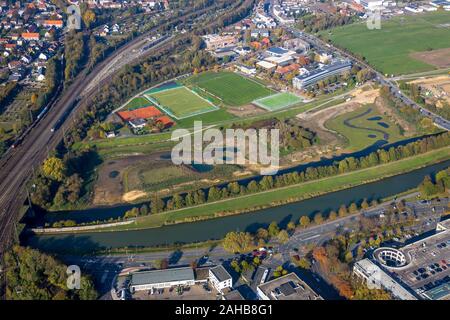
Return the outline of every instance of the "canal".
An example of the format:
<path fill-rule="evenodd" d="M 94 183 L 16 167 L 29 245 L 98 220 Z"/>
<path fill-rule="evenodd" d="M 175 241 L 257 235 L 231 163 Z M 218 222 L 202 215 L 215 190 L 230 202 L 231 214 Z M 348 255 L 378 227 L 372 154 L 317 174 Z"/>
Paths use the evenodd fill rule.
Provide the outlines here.
<path fill-rule="evenodd" d="M 166 226 L 152 229 L 115 232 L 94 232 L 74 234 L 42 235 L 30 235 L 22 237 L 22 243 L 45 251 L 56 252 L 91 252 L 99 249 L 123 247 L 142 247 L 203 241 L 211 239 L 221 239 L 228 231 L 246 231 L 253 232 L 262 227 L 267 227 L 272 221 L 276 221 L 283 227 L 290 221 L 298 222 L 299 218 L 304 215 L 312 216 L 317 212 L 327 213 L 331 210 L 337 210 L 343 204 L 348 205 L 353 202 L 357 202 L 365 198 L 369 200 L 380 199 L 404 192 L 417 186 L 426 175 L 430 175 L 450 166 L 450 160 L 444 162 L 371 183 L 301 201 L 270 208 L 259 210 L 253 212 L 203 221 Z"/>

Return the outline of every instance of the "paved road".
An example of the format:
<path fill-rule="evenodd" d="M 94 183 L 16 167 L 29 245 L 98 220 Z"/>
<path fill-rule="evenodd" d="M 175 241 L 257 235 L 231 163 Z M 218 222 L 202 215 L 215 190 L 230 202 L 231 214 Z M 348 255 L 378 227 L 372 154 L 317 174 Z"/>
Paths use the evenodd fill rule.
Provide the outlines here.
<path fill-rule="evenodd" d="M 136 60 L 148 54 L 154 49 L 164 45 L 171 39 L 169 35 L 160 42 L 154 44 L 153 48 L 142 47 L 147 45 L 147 38 L 156 34 L 161 26 L 157 26 L 145 34 L 135 38 L 115 51 L 89 73 L 85 69 L 80 73 L 52 106 L 45 116 L 38 121 L 19 145 L 7 153 L 0 161 L 0 253 L 12 242 L 13 234 L 20 210 L 26 198 L 26 184 L 29 178 L 33 176 L 34 172 L 48 155 L 49 151 L 54 149 L 62 139 L 66 129 L 75 118 L 74 115 L 80 111 L 82 107 L 88 105 L 92 93 L 109 81 L 117 70 L 117 64 L 122 65 L 133 62 L 130 57 Z M 183 16 L 170 19 L 165 25 L 189 18 L 193 15 L 201 15 L 213 8 L 205 6 L 205 8 L 194 12 L 189 11 Z M 50 131 L 61 118 L 63 124 L 54 132 Z M 116 57 L 126 57 L 122 60 Z"/>
<path fill-rule="evenodd" d="M 418 110 L 425 116 L 431 119 L 436 125 L 445 130 L 450 130 L 450 122 L 442 117 L 424 108 L 416 103 L 403 93 L 401 91 L 393 80 L 386 77 L 371 66 L 350 53 L 334 46 L 310 34 L 302 32 L 288 25 L 282 25 L 282 27 L 296 37 L 306 40 L 316 47 L 321 48 L 327 51 L 331 49 L 340 53 L 344 57 L 358 63 L 359 64 L 370 70 L 376 75 L 375 80 L 381 84 L 389 87 L 392 94 L 399 99 L 406 105 Z"/>
<path fill-rule="evenodd" d="M 122 268 L 135 267 L 153 267 L 153 262 L 166 258 L 171 266 L 177 266 L 188 265 L 195 260 L 201 264 L 217 265 L 241 255 L 227 253 L 221 246 L 211 248 L 198 248 L 179 251 L 165 251 L 145 253 L 136 253 L 131 250 L 127 254 L 94 256 L 64 256 L 60 258 L 67 264 L 76 264 L 85 272 L 94 275 L 99 291 L 108 295 L 111 287 L 111 281 Z M 286 244 L 268 243 L 273 247 L 274 255 L 264 260 L 263 266 L 272 271 L 280 265 L 289 265 L 291 261 L 291 254 L 298 254 L 302 256 L 303 252 L 298 252 L 298 248 L 310 244 L 319 245 L 327 241 L 340 232 L 351 232 L 361 216 L 372 217 L 385 213 L 390 205 L 390 201 L 373 208 L 315 226 L 311 226 L 305 229 L 298 229 L 290 238 Z M 407 202 L 406 207 L 410 208 L 417 218 L 415 225 L 410 231 L 420 234 L 428 230 L 434 229 L 442 214 L 448 208 L 449 198 L 437 202 L 429 203 Z M 411 193 L 395 200 L 399 201 L 417 195 L 417 193 Z M 207 254 L 207 259 L 202 258 Z M 320 282 L 320 278 L 314 280 Z"/>

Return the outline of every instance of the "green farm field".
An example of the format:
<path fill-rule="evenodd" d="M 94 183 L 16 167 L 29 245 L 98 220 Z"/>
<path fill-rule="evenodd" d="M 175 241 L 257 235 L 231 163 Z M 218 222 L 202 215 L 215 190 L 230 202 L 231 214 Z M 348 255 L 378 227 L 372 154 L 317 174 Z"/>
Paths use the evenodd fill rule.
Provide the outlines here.
<path fill-rule="evenodd" d="M 191 77 L 185 80 L 185 85 L 192 87 L 198 87 L 221 99 L 226 104 L 232 106 L 238 106 L 247 104 L 252 102 L 253 100 L 267 96 L 273 93 L 273 91 L 265 87 L 264 85 L 232 72 L 207 72 Z"/>
<path fill-rule="evenodd" d="M 187 118 L 187 117 L 215 110 L 218 108 L 211 103 L 185 87 L 180 87 L 153 93 L 146 96 L 151 100 L 155 100 L 160 108 L 171 116 L 177 119 Z"/>
<path fill-rule="evenodd" d="M 400 131 L 400 128 L 395 124 L 389 121 L 387 117 L 381 114 L 371 105 L 367 105 L 354 111 L 343 114 L 335 118 L 328 120 L 325 124 L 326 127 L 344 136 L 346 140 L 346 148 L 353 151 L 361 150 L 371 145 L 379 140 L 385 140 L 391 143 L 400 140 L 404 138 Z"/>
<path fill-rule="evenodd" d="M 442 11 L 429 13 L 419 14 L 408 16 L 403 16 L 381 21 L 381 29 L 368 30 L 365 22 L 336 28 L 328 31 L 323 31 L 319 34 L 330 41 L 340 47 L 345 48 L 365 58 L 367 62 L 383 73 L 396 75 L 401 74 L 406 74 L 425 71 L 436 69 L 436 67 L 419 60 L 413 58 L 411 55 L 418 52 L 425 52 L 437 49 L 450 48 L 450 29 L 448 26 L 450 19 L 450 12 Z"/>

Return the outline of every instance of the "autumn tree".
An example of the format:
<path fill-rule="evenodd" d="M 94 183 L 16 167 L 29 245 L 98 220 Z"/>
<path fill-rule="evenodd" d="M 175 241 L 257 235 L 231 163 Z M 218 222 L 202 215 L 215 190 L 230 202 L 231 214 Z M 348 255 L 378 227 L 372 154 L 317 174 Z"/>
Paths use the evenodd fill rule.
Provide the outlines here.
<path fill-rule="evenodd" d="M 238 253 L 244 252 L 250 250 L 253 244 L 253 240 L 254 240 L 251 234 L 247 232 L 230 232 L 228 233 L 227 233 L 224 239 L 222 244 L 224 249 L 229 252 L 240 252 Z"/>
<path fill-rule="evenodd" d="M 306 216 L 302 216 L 299 220 L 299 224 L 304 228 L 307 228 L 305 227 L 309 226 L 310 222 L 310 218 L 309 217 L 305 215 Z"/>
<path fill-rule="evenodd" d="M 56 157 L 48 157 L 44 162 L 42 168 L 43 175 L 53 180 L 58 181 L 63 181 L 65 177 L 66 167 L 63 161 L 60 159 Z"/>

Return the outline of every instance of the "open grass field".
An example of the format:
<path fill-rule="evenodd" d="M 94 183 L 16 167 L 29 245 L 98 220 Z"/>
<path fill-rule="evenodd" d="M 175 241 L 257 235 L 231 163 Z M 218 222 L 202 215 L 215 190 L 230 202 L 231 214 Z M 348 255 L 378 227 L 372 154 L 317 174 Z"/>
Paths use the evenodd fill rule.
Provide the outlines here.
<path fill-rule="evenodd" d="M 302 102 L 303 101 L 301 98 L 294 94 L 286 92 L 282 92 L 276 94 L 253 101 L 253 104 L 270 111 L 273 111 L 289 107 Z"/>
<path fill-rule="evenodd" d="M 154 191 L 163 192 L 170 189 L 173 192 L 180 192 L 194 190 L 217 183 L 217 178 L 224 181 L 233 178 L 233 173 L 241 169 L 235 165 L 227 165 L 205 166 L 204 171 L 199 171 L 191 166 L 181 165 L 173 165 L 172 163 L 164 162 L 157 163 L 153 162 L 144 162 L 128 167 L 123 176 L 124 192 L 128 192 L 134 190 L 147 191 L 145 192 Z"/>
<path fill-rule="evenodd" d="M 198 87 L 221 99 L 226 104 L 232 106 L 238 106 L 247 104 L 252 102 L 253 100 L 267 96 L 273 93 L 273 91 L 265 87 L 264 85 L 252 80 L 246 78 L 238 74 L 231 72 L 206 72 L 191 77 L 185 80 L 186 85 L 193 88 Z"/>
<path fill-rule="evenodd" d="M 134 97 L 128 104 L 127 103 L 123 109 L 124 110 L 133 110 L 144 107 L 148 106 L 151 104 L 146 98 L 142 97 Z"/>
<path fill-rule="evenodd" d="M 368 105 L 354 111 L 343 114 L 335 118 L 328 120 L 324 125 L 329 129 L 335 131 L 345 137 L 347 144 L 347 149 L 354 151 L 362 150 L 379 140 L 385 140 L 391 143 L 402 139 L 403 137 L 398 126 L 395 124 L 391 123 L 387 117 L 381 114 L 372 105 Z"/>
<path fill-rule="evenodd" d="M 381 21 L 381 29 L 368 30 L 365 22 L 336 28 L 329 31 L 324 31 L 320 33 L 323 37 L 331 40 L 334 44 L 347 49 L 365 58 L 367 62 L 374 66 L 378 70 L 386 74 L 406 74 L 436 69 L 436 67 L 413 57 L 414 53 L 446 48 L 450 48 L 450 12 L 442 11 L 428 13 L 411 15 L 412 16 L 403 16 Z"/>
<path fill-rule="evenodd" d="M 153 215 L 138 218 L 137 223 L 131 225 L 115 227 L 107 229 L 102 229 L 102 231 L 111 230 L 125 230 L 150 228 L 162 226 L 169 221 L 173 221 L 182 222 L 194 219 L 207 219 L 216 217 L 216 214 L 225 211 L 245 211 L 260 206 L 270 206 L 272 203 L 292 199 L 302 200 L 330 192 L 336 191 L 366 183 L 409 171 L 435 163 L 450 159 L 449 147 L 446 147 L 413 157 L 408 158 L 390 163 L 381 165 L 344 174 L 277 189 L 273 189 L 265 192 L 233 198 L 189 208 L 181 209 Z"/>
<path fill-rule="evenodd" d="M 218 108 L 205 99 L 196 94 L 192 91 L 185 87 L 179 87 L 144 95 L 152 102 L 153 102 L 166 113 L 177 120 L 212 111 L 217 110 Z"/>

